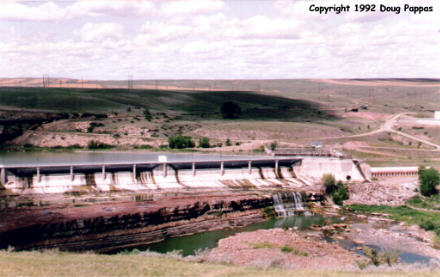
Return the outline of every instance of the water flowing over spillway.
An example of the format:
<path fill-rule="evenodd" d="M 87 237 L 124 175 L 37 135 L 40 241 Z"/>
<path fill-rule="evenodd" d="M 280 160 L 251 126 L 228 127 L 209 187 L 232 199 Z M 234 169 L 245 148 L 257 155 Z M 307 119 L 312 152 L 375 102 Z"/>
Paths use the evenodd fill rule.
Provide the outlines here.
<path fill-rule="evenodd" d="M 274 208 L 276 212 L 279 217 L 286 217 L 295 215 L 295 212 L 306 212 L 306 208 L 305 208 L 301 193 L 297 192 L 277 192 L 279 193 L 273 194 Z"/>

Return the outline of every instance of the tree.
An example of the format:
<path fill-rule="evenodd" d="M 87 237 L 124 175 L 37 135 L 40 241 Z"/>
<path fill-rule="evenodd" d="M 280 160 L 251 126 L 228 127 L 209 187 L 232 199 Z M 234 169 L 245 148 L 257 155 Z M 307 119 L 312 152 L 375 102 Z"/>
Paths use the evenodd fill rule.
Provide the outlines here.
<path fill-rule="evenodd" d="M 145 108 L 144 112 L 144 116 L 146 120 L 151 121 L 152 119 L 152 115 L 148 108 Z"/>
<path fill-rule="evenodd" d="M 322 181 L 324 185 L 326 194 L 330 195 L 332 198 L 335 204 L 339 205 L 343 205 L 343 200 L 345 200 L 349 199 L 348 188 L 346 184 L 341 181 L 336 181 L 336 180 L 333 174 L 326 174 L 322 176 Z"/>
<path fill-rule="evenodd" d="M 210 143 L 209 138 L 205 137 L 203 137 L 199 139 L 199 147 L 204 148 L 210 148 Z"/>
<path fill-rule="evenodd" d="M 88 142 L 88 148 L 92 150 L 99 149 L 111 148 L 112 146 L 98 141 L 92 140 Z"/>
<path fill-rule="evenodd" d="M 336 185 L 336 190 L 332 193 L 332 197 L 335 204 L 340 205 L 344 204 L 343 203 L 343 200 L 345 200 L 349 199 L 348 189 L 347 185 L 342 182 L 343 181 L 338 181 Z"/>
<path fill-rule="evenodd" d="M 440 176 L 438 171 L 433 168 L 426 169 L 424 166 L 420 166 L 418 171 L 419 175 L 420 191 L 422 195 L 426 196 L 430 196 L 438 193 L 437 189 L 436 188 L 440 183 Z"/>
<path fill-rule="evenodd" d="M 195 146 L 195 143 L 193 142 L 191 137 L 178 135 L 178 136 L 173 137 L 169 137 L 168 140 L 169 148 L 173 149 L 175 148 L 180 149 L 187 148 L 191 148 Z"/>
<path fill-rule="evenodd" d="M 275 141 L 270 144 L 270 149 L 273 151 L 275 151 L 278 145 L 279 144 Z"/>
<path fill-rule="evenodd" d="M 241 109 L 239 105 L 233 102 L 224 102 L 221 106 L 220 110 L 223 117 L 223 118 L 227 119 L 231 119 L 238 118 L 241 114 L 242 113 Z"/>
<path fill-rule="evenodd" d="M 329 194 L 334 193 L 332 192 L 336 190 L 336 181 L 334 175 L 329 173 L 330 174 L 324 174 L 322 177 L 322 181 L 323 183 L 327 194 Z"/>
<path fill-rule="evenodd" d="M 228 146 L 231 146 L 232 145 L 230 140 L 228 137 L 225 143 L 227 147 Z"/>

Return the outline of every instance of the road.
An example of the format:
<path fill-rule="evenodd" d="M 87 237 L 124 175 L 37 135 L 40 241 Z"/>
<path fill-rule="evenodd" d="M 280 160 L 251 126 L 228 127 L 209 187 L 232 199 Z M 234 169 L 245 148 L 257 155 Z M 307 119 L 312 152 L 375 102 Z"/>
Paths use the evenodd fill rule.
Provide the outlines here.
<path fill-rule="evenodd" d="M 382 124 L 378 129 L 368 132 L 360 134 L 347 136 L 344 136 L 344 138 L 356 138 L 374 135 L 379 133 L 386 132 L 390 132 L 420 142 L 433 147 L 437 149 L 435 150 L 440 150 L 440 145 L 431 142 L 417 137 L 403 132 L 402 131 L 394 130 L 393 127 L 399 118 L 400 116 L 408 114 L 413 114 L 409 112 L 404 112 L 393 115 Z M 332 137 L 333 139 L 340 138 L 342 137 Z"/>

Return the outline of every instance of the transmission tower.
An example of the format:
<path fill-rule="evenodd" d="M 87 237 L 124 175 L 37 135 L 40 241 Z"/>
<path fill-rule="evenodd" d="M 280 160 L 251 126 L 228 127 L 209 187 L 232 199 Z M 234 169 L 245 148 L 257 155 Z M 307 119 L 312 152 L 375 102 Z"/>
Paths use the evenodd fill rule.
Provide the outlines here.
<path fill-rule="evenodd" d="M 132 75 L 128 75 L 127 85 L 127 89 L 129 90 L 133 89 L 133 77 Z"/>
<path fill-rule="evenodd" d="M 49 75 L 47 74 L 43 74 L 43 88 L 46 88 L 50 86 L 49 77 Z"/>

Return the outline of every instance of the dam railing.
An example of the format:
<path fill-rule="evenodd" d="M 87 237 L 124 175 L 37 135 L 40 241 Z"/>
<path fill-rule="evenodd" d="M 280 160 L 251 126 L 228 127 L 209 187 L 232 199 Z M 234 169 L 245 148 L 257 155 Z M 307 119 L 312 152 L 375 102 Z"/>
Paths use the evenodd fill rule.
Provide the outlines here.
<path fill-rule="evenodd" d="M 302 156 L 323 157 L 327 157 L 346 158 L 351 159 L 351 156 L 344 153 L 342 153 L 331 148 L 304 147 L 293 147 L 289 148 L 285 147 L 281 147 L 273 151 L 266 148 L 266 152 L 271 154 L 274 156 Z"/>

